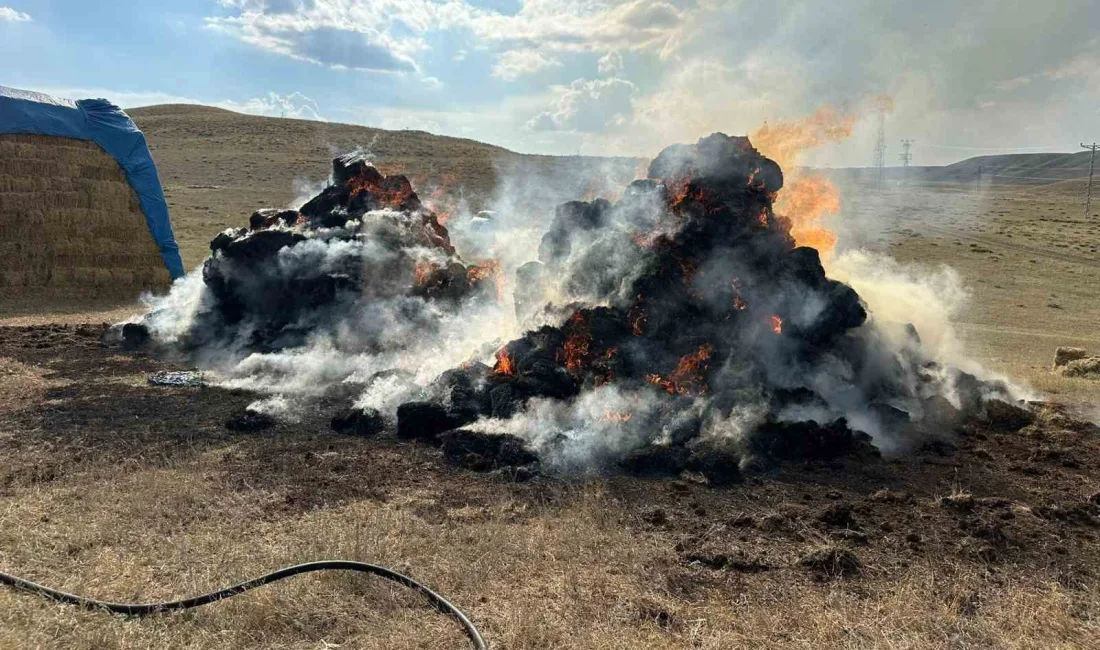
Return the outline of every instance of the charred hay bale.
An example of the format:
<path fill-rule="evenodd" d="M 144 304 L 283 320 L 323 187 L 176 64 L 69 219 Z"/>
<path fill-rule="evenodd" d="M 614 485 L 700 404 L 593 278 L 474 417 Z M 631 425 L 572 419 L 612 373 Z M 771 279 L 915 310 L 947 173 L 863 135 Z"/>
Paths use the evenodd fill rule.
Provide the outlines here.
<path fill-rule="evenodd" d="M 963 419 L 962 413 L 946 398 L 940 395 L 936 395 L 921 401 L 922 414 L 920 423 L 923 429 L 930 432 L 947 431 L 955 429 Z"/>
<path fill-rule="evenodd" d="M 985 385 L 982 381 L 972 374 L 962 371 L 956 371 L 954 379 L 954 384 L 960 405 L 959 409 L 963 416 L 970 417 L 978 415 L 981 411 L 983 404 L 983 397 Z"/>
<path fill-rule="evenodd" d="M 715 133 L 698 141 L 696 145 L 673 145 L 664 149 L 650 164 L 647 175 L 649 179 L 676 181 L 687 178 L 700 178 L 715 182 L 748 186 L 751 178 L 754 186 L 767 195 L 778 191 L 783 187 L 783 174 L 778 164 L 771 160 L 760 156 L 747 137 L 739 136 L 730 137 L 722 133 Z"/>
<path fill-rule="evenodd" d="M 407 212 L 419 211 L 422 206 L 408 179 L 402 175 L 385 176 L 361 155 L 350 154 L 333 159 L 333 183 L 301 207 L 299 212 L 310 220 L 311 225 L 328 228 L 339 227 L 349 220 L 358 218 L 369 211 L 385 208 Z"/>
<path fill-rule="evenodd" d="M 545 264 L 556 264 L 567 258 L 571 250 L 571 241 L 574 233 L 602 228 L 606 224 L 611 205 L 606 199 L 596 199 L 590 202 L 580 201 L 570 201 L 557 206 L 550 228 L 543 236 L 540 243 L 538 254 L 539 261 Z"/>
<path fill-rule="evenodd" d="M 862 432 L 852 430 L 844 417 L 823 425 L 811 420 L 799 422 L 781 422 L 773 421 L 763 424 L 750 438 L 750 449 L 759 455 L 778 460 L 827 460 L 861 451 L 878 454 L 871 442 L 870 436 Z"/>
<path fill-rule="evenodd" d="M 486 383 L 486 379 L 491 369 L 483 363 L 473 362 L 454 369 L 447 370 L 434 380 L 428 390 L 429 394 L 437 396 L 440 401 L 450 405 L 451 412 L 467 414 L 474 419 L 479 415 L 492 413 L 491 394 Z"/>
<path fill-rule="evenodd" d="M 742 476 L 740 469 L 741 458 L 739 453 L 727 445 L 704 443 L 694 447 L 687 462 L 687 469 L 702 474 L 711 486 L 716 487 L 726 486 L 741 482 Z"/>
<path fill-rule="evenodd" d="M 149 330 L 145 325 L 138 323 L 126 323 L 121 327 L 120 334 L 121 336 L 119 341 L 122 348 L 131 351 L 138 350 L 148 346 L 151 340 L 151 334 Z"/>
<path fill-rule="evenodd" d="M 278 225 L 291 226 L 295 224 L 299 216 L 298 210 L 286 209 L 264 208 L 256 211 L 249 217 L 249 230 L 257 230 Z"/>
<path fill-rule="evenodd" d="M 453 262 L 445 266 L 434 267 L 419 280 L 413 290 L 411 295 L 457 302 L 469 294 L 472 287 L 467 268 L 459 263 Z"/>
<path fill-rule="evenodd" d="M 457 429 L 443 433 L 440 438 L 444 458 L 456 466 L 478 472 L 486 472 L 506 468 L 529 466 L 538 462 L 538 457 L 526 447 L 525 442 L 519 438 L 508 434 L 492 434 L 461 429 Z"/>
<path fill-rule="evenodd" d="M 242 432 L 254 432 L 268 429 L 272 427 L 277 423 L 275 419 L 269 415 L 255 411 L 245 409 L 233 415 L 225 421 L 224 426 L 231 431 Z"/>
<path fill-rule="evenodd" d="M 627 453 L 618 463 L 620 469 L 628 475 L 651 478 L 672 477 L 677 476 L 688 467 L 690 452 L 681 446 L 650 444 Z"/>
<path fill-rule="evenodd" d="M 1056 348 L 1052 368 L 1056 370 L 1068 364 L 1070 362 L 1088 357 L 1087 351 L 1083 348 L 1061 346 Z"/>
<path fill-rule="evenodd" d="M 1005 431 L 1016 431 L 1034 422 L 1036 415 L 1029 410 L 1016 404 L 1012 404 L 998 399 L 989 399 L 985 405 L 985 420 L 993 429 Z"/>
<path fill-rule="evenodd" d="M 330 423 L 331 429 L 338 433 L 364 437 L 376 435 L 384 431 L 387 426 L 387 422 L 380 412 L 373 408 L 361 409 L 351 408 L 338 414 L 332 418 Z"/>
<path fill-rule="evenodd" d="M 471 422 L 476 418 L 467 413 L 453 413 L 443 406 L 430 402 L 414 401 L 401 404 L 397 410 L 397 422 L 396 435 L 399 439 L 429 442 L 437 442 L 440 434 L 460 427 Z"/>
<path fill-rule="evenodd" d="M 238 236 L 232 237 L 227 241 L 221 238 L 228 233 L 219 234 L 211 244 L 212 250 L 221 252 L 227 259 L 252 266 L 273 262 L 273 258 L 281 249 L 294 246 L 298 243 L 307 240 L 305 236 L 299 233 L 285 230 L 269 230 L 250 233 L 246 231 L 242 234 L 237 230 Z M 219 242 L 217 249 L 214 245 Z"/>

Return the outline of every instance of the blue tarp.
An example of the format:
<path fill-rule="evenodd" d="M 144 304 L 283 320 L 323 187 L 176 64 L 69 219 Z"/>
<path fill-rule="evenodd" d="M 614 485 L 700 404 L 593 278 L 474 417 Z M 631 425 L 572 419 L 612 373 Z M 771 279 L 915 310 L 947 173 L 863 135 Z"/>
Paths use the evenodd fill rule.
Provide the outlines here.
<path fill-rule="evenodd" d="M 125 112 L 105 99 L 66 100 L 39 93 L 0 86 L 0 134 L 38 134 L 94 141 L 115 159 L 123 169 L 130 184 L 138 196 L 150 232 L 159 249 L 172 279 L 182 277 L 185 272 L 169 219 L 168 210 L 155 165 L 143 134 Z"/>

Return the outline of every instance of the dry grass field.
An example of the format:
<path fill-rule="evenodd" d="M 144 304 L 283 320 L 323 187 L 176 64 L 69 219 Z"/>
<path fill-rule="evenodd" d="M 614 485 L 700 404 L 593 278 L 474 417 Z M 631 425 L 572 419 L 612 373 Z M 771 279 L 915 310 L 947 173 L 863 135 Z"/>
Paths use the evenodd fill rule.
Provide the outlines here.
<path fill-rule="evenodd" d="M 854 458 L 830 464 L 791 465 L 729 488 L 712 488 L 692 480 L 552 479 L 520 483 L 450 468 L 434 448 L 390 440 L 338 436 L 327 428 L 333 405 L 322 403 L 296 423 L 253 434 L 231 433 L 222 423 L 254 397 L 213 388 L 161 388 L 146 384 L 147 373 L 177 365 L 99 345 L 100 323 L 116 321 L 134 309 L 122 303 L 46 303 L 30 297 L 0 309 L 0 567 L 53 586 L 111 600 L 157 600 L 193 594 L 287 564 L 336 557 L 386 564 L 424 581 L 467 611 L 495 648 L 520 650 L 642 648 L 919 648 L 1100 648 L 1100 525 L 1093 504 L 1100 500 L 1100 430 L 1074 415 L 1081 404 L 1100 405 L 1100 382 L 1056 377 L 1048 372 L 1054 346 L 1077 345 L 1099 351 L 1100 217 L 1082 218 L 1078 187 L 981 189 L 962 185 L 845 192 L 847 222 L 841 237 L 928 267 L 951 264 L 973 292 L 957 324 L 970 354 L 1070 406 L 1045 408 L 1036 424 L 1017 431 L 976 425 L 951 445 L 929 445 L 896 459 Z M 0 648 L 195 649 L 462 648 L 466 642 L 456 626 L 398 587 L 363 576 L 328 575 L 298 579 L 185 614 L 135 620 L 85 612 L 0 590 Z M 213 232 L 243 222 L 252 209 L 293 199 L 292 178 L 323 179 L 334 145 L 357 143 L 368 130 L 163 107 L 133 111 L 154 148 L 187 264 L 197 265 Z M 491 192 L 495 155 L 522 164 L 517 156 L 465 141 L 438 142 L 423 134 L 422 150 L 383 132 L 374 143 L 376 154 L 415 175 L 430 152 L 430 174 L 453 174 L 471 192 Z M 544 167 L 576 163 L 546 158 Z"/>

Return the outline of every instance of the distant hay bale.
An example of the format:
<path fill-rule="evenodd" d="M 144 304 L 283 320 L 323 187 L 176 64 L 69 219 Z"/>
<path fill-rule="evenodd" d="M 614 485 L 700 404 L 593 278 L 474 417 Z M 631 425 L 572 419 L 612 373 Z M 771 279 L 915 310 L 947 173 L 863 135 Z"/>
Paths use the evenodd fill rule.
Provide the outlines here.
<path fill-rule="evenodd" d="M 143 291 L 168 287 L 169 275 L 157 246 L 150 233 L 137 196 L 116 160 L 93 142 L 59 137 L 22 134 L 0 134 L 0 297 L 109 298 L 135 296 Z"/>
<path fill-rule="evenodd" d="M 1069 361 L 1057 371 L 1064 376 L 1091 379 L 1100 379 L 1100 356 L 1092 356 Z"/>
<path fill-rule="evenodd" d="M 1088 356 L 1087 352 L 1084 348 L 1068 347 L 1056 347 L 1053 365 L 1054 370 L 1060 368 L 1075 360 L 1082 359 Z"/>

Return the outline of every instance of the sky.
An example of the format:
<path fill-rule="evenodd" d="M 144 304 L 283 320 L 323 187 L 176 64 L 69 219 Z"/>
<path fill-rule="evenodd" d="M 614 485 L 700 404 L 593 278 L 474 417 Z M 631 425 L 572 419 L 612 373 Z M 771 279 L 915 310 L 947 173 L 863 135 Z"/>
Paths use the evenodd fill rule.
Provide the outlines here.
<path fill-rule="evenodd" d="M 172 102 L 201 103 L 249 113 L 352 123 L 391 129 L 409 128 L 489 142 L 527 153 L 651 156 L 668 143 L 693 141 L 711 132 L 748 133 L 767 123 L 797 120 L 824 106 L 857 118 L 850 138 L 816 148 L 801 163 L 822 166 L 867 166 L 872 162 L 882 97 L 890 97 L 893 108 L 884 115 L 888 164 L 897 162 L 902 139 L 913 140 L 913 165 L 945 164 L 976 155 L 1024 151 L 1075 151 L 1081 141 L 1100 140 L 1100 2 L 1089 0 L 1007 1 L 959 0 L 692 0 L 239 0 L 0 0 L 0 84 L 71 97 L 105 97 L 125 107 Z"/>

